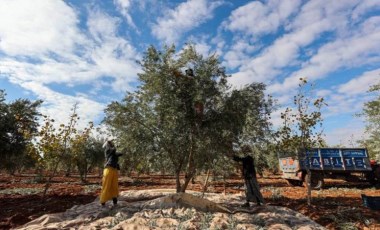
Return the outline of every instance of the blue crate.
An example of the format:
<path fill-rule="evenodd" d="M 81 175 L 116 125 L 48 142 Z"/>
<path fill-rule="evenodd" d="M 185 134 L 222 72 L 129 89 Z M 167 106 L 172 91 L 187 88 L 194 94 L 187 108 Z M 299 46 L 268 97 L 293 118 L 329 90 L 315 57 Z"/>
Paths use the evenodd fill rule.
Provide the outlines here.
<path fill-rule="evenodd" d="M 363 200 L 363 204 L 364 206 L 369 208 L 373 210 L 380 210 L 380 196 L 368 196 L 364 194 L 361 194 L 362 200 Z"/>

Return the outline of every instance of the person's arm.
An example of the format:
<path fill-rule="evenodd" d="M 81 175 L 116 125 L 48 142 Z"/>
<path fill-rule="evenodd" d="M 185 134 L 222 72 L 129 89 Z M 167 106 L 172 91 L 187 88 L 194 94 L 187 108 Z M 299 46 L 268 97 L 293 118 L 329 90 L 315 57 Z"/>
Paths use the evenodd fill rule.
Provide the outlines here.
<path fill-rule="evenodd" d="M 105 162 L 106 161 L 107 161 L 109 154 L 109 147 L 106 147 L 104 151 Z"/>

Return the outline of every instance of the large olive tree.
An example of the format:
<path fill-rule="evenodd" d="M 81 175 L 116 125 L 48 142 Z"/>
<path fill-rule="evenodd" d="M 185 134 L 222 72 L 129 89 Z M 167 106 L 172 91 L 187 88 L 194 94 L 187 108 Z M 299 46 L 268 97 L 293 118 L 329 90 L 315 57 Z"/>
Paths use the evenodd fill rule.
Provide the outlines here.
<path fill-rule="evenodd" d="M 176 176 L 176 192 L 185 192 L 188 184 L 197 171 L 212 168 L 217 158 L 224 157 L 226 152 L 231 151 L 234 143 L 259 141 L 268 128 L 268 114 L 271 107 L 271 101 L 267 101 L 264 94 L 265 86 L 256 82 L 241 89 L 231 89 L 227 82 L 227 75 L 224 68 L 220 64 L 217 54 L 204 57 L 197 53 L 192 45 L 188 45 L 177 54 L 174 47 L 166 47 L 162 52 L 153 47 L 148 48 L 141 62 L 142 71 L 139 75 L 140 84 L 135 92 L 128 92 L 122 101 L 109 104 L 106 110 L 105 122 L 113 128 L 121 148 L 127 151 L 126 157 L 131 165 L 125 167 L 138 167 L 155 171 L 167 171 L 174 172 Z M 244 135 L 248 130 L 251 134 L 250 138 Z M 179 177 L 184 173 L 184 181 Z"/>

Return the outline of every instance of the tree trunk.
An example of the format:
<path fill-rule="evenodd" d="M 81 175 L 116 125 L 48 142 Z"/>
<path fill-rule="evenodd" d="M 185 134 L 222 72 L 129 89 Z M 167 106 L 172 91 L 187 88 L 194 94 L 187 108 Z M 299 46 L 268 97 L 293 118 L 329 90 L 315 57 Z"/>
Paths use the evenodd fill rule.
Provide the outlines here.
<path fill-rule="evenodd" d="M 180 192 L 186 193 L 185 192 L 187 187 L 192 178 L 194 177 L 195 173 L 195 169 L 193 168 L 194 169 L 190 169 L 189 172 L 187 172 L 185 176 L 185 180 L 182 186 L 181 187 Z"/>
<path fill-rule="evenodd" d="M 175 174 L 176 180 L 176 193 L 177 193 L 181 192 L 181 188 L 180 177 L 180 170 L 176 170 Z"/>
<path fill-rule="evenodd" d="M 224 191 L 224 195 L 226 195 L 226 177 L 224 173 L 223 176 L 223 185 Z"/>
<path fill-rule="evenodd" d="M 194 142 L 194 138 L 196 130 L 196 124 L 195 124 L 192 129 L 190 139 L 190 149 L 188 159 L 187 169 L 185 175 L 185 179 L 184 183 L 181 188 L 181 192 L 183 192 L 184 193 L 191 179 L 194 177 L 196 169 L 195 170 L 194 161 Z"/>
<path fill-rule="evenodd" d="M 308 174 L 307 181 L 307 200 L 308 206 L 311 206 L 311 179 L 312 173 L 311 175 L 311 171 L 308 167 L 307 172 L 307 176 Z"/>
<path fill-rule="evenodd" d="M 47 182 L 46 182 L 44 190 L 42 197 L 43 202 L 45 199 L 45 197 L 49 188 L 51 184 L 52 179 L 55 175 L 57 171 L 60 161 L 58 160 L 56 163 L 56 165 L 54 167 L 53 173 L 51 174 L 50 175 Z"/>
<path fill-rule="evenodd" d="M 187 170 L 185 174 L 185 179 L 184 183 L 181 188 L 181 192 L 183 192 L 184 193 L 189 183 L 194 176 L 196 171 L 194 165 L 193 152 L 193 148 L 192 146 L 189 154 L 188 163 L 188 165 Z"/>
<path fill-rule="evenodd" d="M 208 169 L 206 178 L 203 185 L 202 192 L 202 198 L 203 198 L 206 191 L 208 187 L 209 176 L 210 174 L 210 170 Z"/>

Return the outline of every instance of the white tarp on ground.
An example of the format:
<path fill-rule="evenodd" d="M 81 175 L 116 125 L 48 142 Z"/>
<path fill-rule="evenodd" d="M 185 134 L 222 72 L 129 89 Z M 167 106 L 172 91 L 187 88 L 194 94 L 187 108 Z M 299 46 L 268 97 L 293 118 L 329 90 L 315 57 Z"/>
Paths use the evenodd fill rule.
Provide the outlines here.
<path fill-rule="evenodd" d="M 110 201 L 104 209 L 100 205 L 98 199 L 91 203 L 85 205 L 75 206 L 63 213 L 51 214 L 42 216 L 18 228 L 27 230 L 44 229 L 141 229 L 285 229 L 325 229 L 325 228 L 299 213 L 287 208 L 269 205 L 257 207 L 254 206 L 248 209 L 242 209 L 238 208 L 244 201 L 243 197 L 239 195 L 228 195 L 208 193 L 202 199 L 200 193 L 190 191 L 185 194 L 177 194 L 172 190 L 137 190 L 135 191 L 125 191 L 120 194 L 118 206 L 113 209 Z"/>

